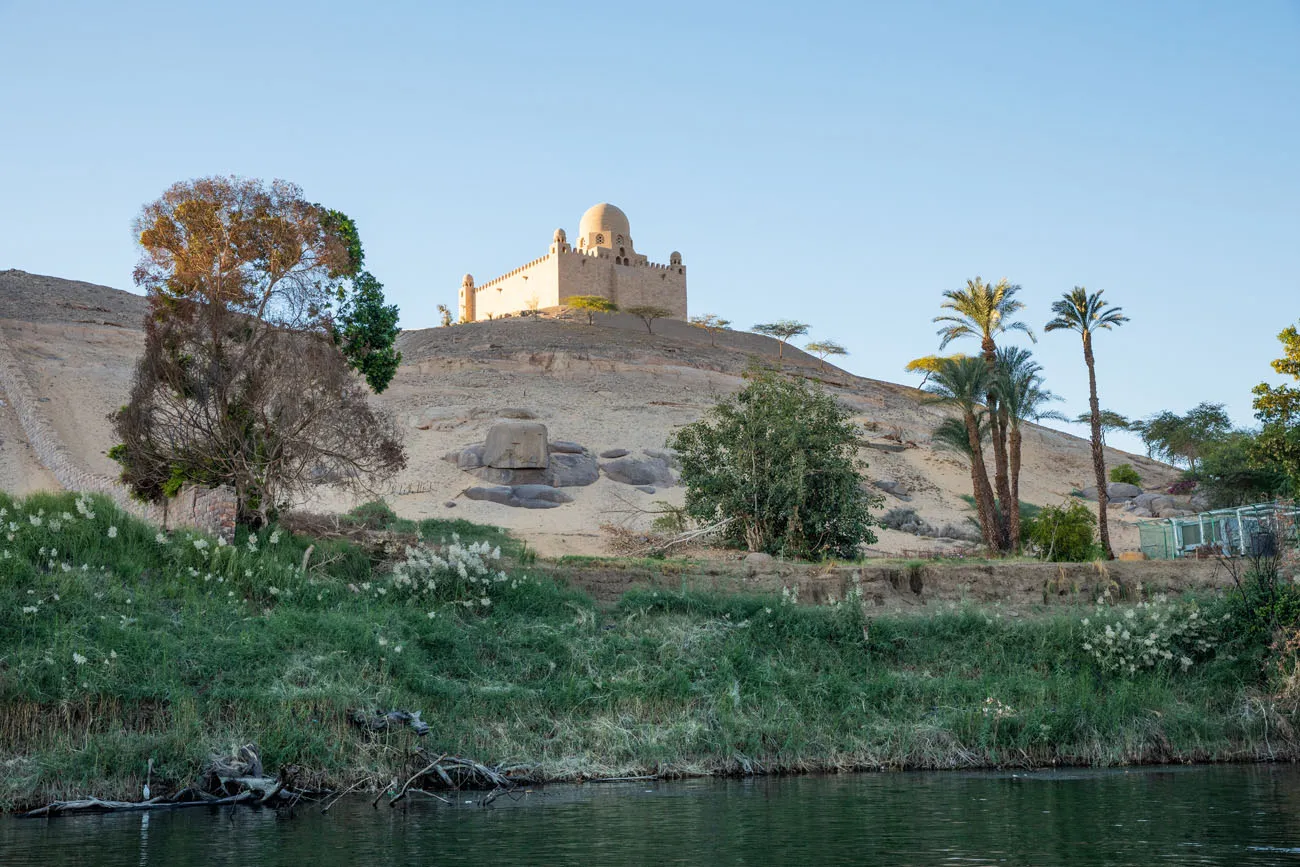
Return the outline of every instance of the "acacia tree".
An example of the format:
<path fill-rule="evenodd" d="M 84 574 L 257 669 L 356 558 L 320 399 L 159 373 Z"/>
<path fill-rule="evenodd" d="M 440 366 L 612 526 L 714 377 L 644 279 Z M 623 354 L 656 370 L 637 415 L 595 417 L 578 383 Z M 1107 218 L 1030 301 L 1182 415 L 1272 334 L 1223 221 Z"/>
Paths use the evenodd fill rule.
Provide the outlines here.
<path fill-rule="evenodd" d="M 1148 456 L 1156 457 L 1174 464 L 1185 463 L 1188 469 L 1195 472 L 1204 453 L 1214 444 L 1222 440 L 1232 432 L 1232 423 L 1222 403 L 1203 402 L 1182 415 L 1167 410 L 1130 424 L 1130 429 L 1139 434 L 1147 448 Z M 1101 427 L 1105 428 L 1104 410 Z"/>
<path fill-rule="evenodd" d="M 933 395 L 933 401 L 955 407 L 959 412 L 967 435 L 967 454 L 969 458 L 973 492 L 984 544 L 990 552 L 998 552 L 1001 547 L 993 490 L 990 485 L 983 450 L 983 439 L 986 431 L 991 432 L 991 416 L 982 405 L 990 389 L 990 373 L 982 359 L 964 357 L 959 359 L 945 359 L 938 367 L 927 390 Z"/>
<path fill-rule="evenodd" d="M 657 319 L 670 317 L 672 311 L 666 308 L 652 305 L 642 305 L 625 308 L 624 312 L 641 319 L 646 326 L 648 333 L 653 334 L 652 323 Z"/>
<path fill-rule="evenodd" d="M 968 357 L 963 354 L 957 353 L 946 356 L 935 354 L 920 357 L 912 360 L 904 368 L 905 372 L 914 373 L 924 373 L 921 384 L 917 388 L 924 389 L 931 376 L 937 371 L 943 361 L 950 359 L 958 359 Z"/>
<path fill-rule="evenodd" d="M 1134 422 L 1116 411 L 1102 409 L 1100 413 L 1100 423 L 1102 434 L 1102 440 L 1104 446 L 1107 433 L 1117 430 L 1134 430 Z M 1091 412 L 1084 412 L 1071 419 L 1063 419 L 1070 422 L 1078 424 L 1091 424 Z"/>
<path fill-rule="evenodd" d="M 586 312 L 589 327 L 594 324 L 594 313 L 599 312 L 606 313 L 617 312 L 619 308 L 614 302 L 601 296 L 589 295 L 581 295 L 568 298 L 564 303 L 568 306 Z"/>
<path fill-rule="evenodd" d="M 1016 330 L 1026 333 L 1033 342 L 1037 340 L 1027 324 L 1013 320 L 1014 315 L 1024 308 L 1024 304 L 1014 298 L 1021 288 L 1003 279 L 994 284 L 986 284 L 977 276 L 962 289 L 946 291 L 941 307 L 952 312 L 937 317 L 932 321 L 943 324 L 938 333 L 941 338 L 940 350 L 959 337 L 975 337 L 981 341 L 982 357 L 988 372 L 988 386 L 990 390 L 985 399 L 990 415 L 989 419 L 994 457 L 994 476 L 1001 517 L 999 524 L 1001 547 L 1005 548 L 1012 544 L 1010 537 L 1009 516 L 1012 510 L 1018 511 L 1018 503 L 1011 502 L 1008 451 L 1009 418 L 1005 407 L 1001 406 L 994 388 L 996 384 L 997 346 L 995 338 L 1006 331 Z"/>
<path fill-rule="evenodd" d="M 818 356 L 821 363 L 821 367 L 824 371 L 826 366 L 825 361 L 826 357 L 831 355 L 838 356 L 845 356 L 849 354 L 847 349 L 833 340 L 823 340 L 808 343 L 805 347 L 805 351 L 815 354 Z"/>
<path fill-rule="evenodd" d="M 732 324 L 730 320 L 724 319 L 714 314 L 706 314 L 704 315 L 694 316 L 689 319 L 689 324 L 704 329 L 709 333 L 711 346 L 716 346 L 716 334 L 726 329 Z"/>
<path fill-rule="evenodd" d="M 1108 499 L 1106 472 L 1101 429 L 1101 412 L 1098 398 L 1093 347 L 1093 337 L 1096 332 L 1116 328 L 1129 321 L 1120 307 L 1107 307 L 1102 299 L 1104 289 L 1090 294 L 1084 287 L 1077 286 L 1052 304 L 1053 318 L 1045 326 L 1044 331 L 1071 330 L 1080 334 L 1089 378 L 1089 395 L 1092 455 L 1097 489 L 1099 517 L 1098 522 L 1100 539 L 1105 559 L 1114 560 L 1114 554 L 1109 541 L 1107 513 Z"/>
<path fill-rule="evenodd" d="M 760 323 L 752 327 L 751 332 L 775 338 L 779 341 L 778 357 L 783 359 L 783 349 L 788 340 L 808 333 L 810 326 L 787 318 L 770 323 Z"/>
<path fill-rule="evenodd" d="M 397 309 L 385 304 L 381 284 L 362 269 L 364 254 L 355 225 L 346 215 L 306 201 L 298 186 L 282 181 L 213 177 L 178 183 L 144 208 L 134 224 L 143 252 L 134 277 L 148 298 L 145 351 L 136 368 L 129 403 L 111 417 L 120 443 L 109 453 L 123 467 L 122 478 L 140 498 L 153 502 L 176 494 L 183 484 L 230 485 L 237 494 L 240 521 L 264 524 L 277 509 L 305 493 L 309 485 L 328 481 L 360 486 L 403 468 L 406 458 L 394 422 L 370 405 L 355 371 L 374 392 L 382 391 L 392 379 L 401 356 L 395 350 Z"/>

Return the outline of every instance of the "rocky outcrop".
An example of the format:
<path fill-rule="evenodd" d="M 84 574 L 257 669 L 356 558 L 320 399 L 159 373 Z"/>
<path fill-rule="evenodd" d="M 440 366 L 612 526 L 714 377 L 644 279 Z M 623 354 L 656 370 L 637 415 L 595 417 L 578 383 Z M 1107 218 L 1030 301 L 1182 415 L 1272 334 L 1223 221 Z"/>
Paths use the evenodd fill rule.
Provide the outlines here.
<path fill-rule="evenodd" d="M 1131 500 L 1143 494 L 1142 489 L 1138 486 L 1126 483 L 1112 482 L 1107 485 L 1108 500 L 1112 502 L 1122 502 Z M 1098 490 L 1096 486 L 1090 486 L 1080 491 L 1080 496 L 1087 500 L 1094 501 L 1098 500 Z"/>
<path fill-rule="evenodd" d="M 670 466 L 664 459 L 656 457 L 641 459 L 629 457 L 624 457 L 600 464 L 600 468 L 606 476 L 614 481 L 633 486 L 644 486 L 671 487 L 676 483 Z"/>
<path fill-rule="evenodd" d="M 470 500 L 486 501 L 517 508 L 542 509 L 554 508 L 574 500 L 571 496 L 549 485 L 515 485 L 517 486 L 473 487 L 466 490 L 464 494 Z"/>
<path fill-rule="evenodd" d="M 526 421 L 505 421 L 494 425 L 489 429 L 483 449 L 482 461 L 485 466 L 502 469 L 547 469 L 549 452 L 546 426 L 538 422 Z"/>

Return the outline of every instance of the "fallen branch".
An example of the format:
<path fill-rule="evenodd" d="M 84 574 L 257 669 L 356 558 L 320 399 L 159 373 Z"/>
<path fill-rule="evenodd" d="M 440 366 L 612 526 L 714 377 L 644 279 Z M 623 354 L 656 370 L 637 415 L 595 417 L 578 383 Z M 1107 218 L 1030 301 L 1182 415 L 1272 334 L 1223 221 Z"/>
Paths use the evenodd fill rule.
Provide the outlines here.
<path fill-rule="evenodd" d="M 405 797 L 412 784 L 418 779 L 436 768 L 439 762 L 446 757 L 445 753 L 426 767 L 409 778 L 398 793 L 398 794 L 391 799 L 389 803 L 390 808 Z"/>
<path fill-rule="evenodd" d="M 73 813 L 128 812 L 206 806 L 219 806 L 240 803 L 251 800 L 254 796 L 250 790 L 229 797 L 213 799 L 181 800 L 164 799 L 160 797 L 140 802 L 129 802 L 106 800 L 95 798 L 54 802 L 21 815 L 25 818 L 51 817 L 55 815 Z"/>

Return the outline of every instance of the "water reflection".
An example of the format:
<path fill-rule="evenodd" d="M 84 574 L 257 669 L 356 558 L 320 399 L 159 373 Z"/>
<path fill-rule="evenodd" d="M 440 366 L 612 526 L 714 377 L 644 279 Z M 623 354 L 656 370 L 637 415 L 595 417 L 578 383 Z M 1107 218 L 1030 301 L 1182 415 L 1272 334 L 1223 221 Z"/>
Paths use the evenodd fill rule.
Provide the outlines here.
<path fill-rule="evenodd" d="M 1014 774 L 910 774 L 555 787 L 496 802 L 491 808 L 418 800 L 398 809 L 372 809 L 368 798 L 347 798 L 324 816 L 307 804 L 293 816 L 234 807 L 28 821 L 0 819 L 0 865 L 43 865 L 287 865 L 556 863 L 769 865 L 813 863 L 937 865 L 941 864 L 1106 865 L 1190 864 L 1239 865 L 1300 863 L 1300 771 L 1292 767 L 1252 766 L 1121 771 Z"/>

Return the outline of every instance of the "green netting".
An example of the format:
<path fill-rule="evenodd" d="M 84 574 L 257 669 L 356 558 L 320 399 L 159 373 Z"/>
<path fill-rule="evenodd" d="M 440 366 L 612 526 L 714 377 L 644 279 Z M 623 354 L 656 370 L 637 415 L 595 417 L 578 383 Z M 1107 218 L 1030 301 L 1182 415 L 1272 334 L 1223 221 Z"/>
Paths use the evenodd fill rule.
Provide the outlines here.
<path fill-rule="evenodd" d="M 1139 523 L 1141 551 L 1150 559 L 1173 559 L 1205 552 L 1234 556 L 1268 553 L 1280 546 L 1300 546 L 1300 508 L 1293 505 L 1257 504 L 1238 508 L 1215 510 L 1194 515 Z"/>

